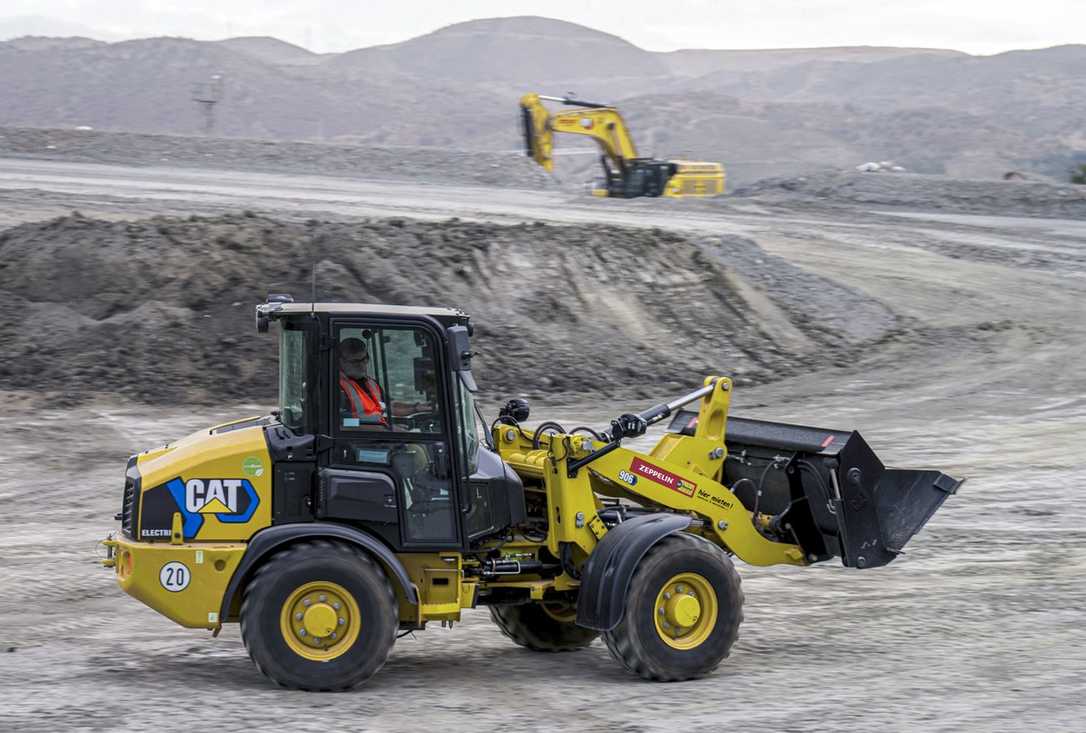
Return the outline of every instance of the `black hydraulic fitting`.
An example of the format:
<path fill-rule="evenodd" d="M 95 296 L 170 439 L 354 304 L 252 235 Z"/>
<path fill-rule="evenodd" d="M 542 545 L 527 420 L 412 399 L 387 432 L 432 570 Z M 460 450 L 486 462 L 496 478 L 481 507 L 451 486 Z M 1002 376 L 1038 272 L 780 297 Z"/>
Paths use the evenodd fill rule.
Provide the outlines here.
<path fill-rule="evenodd" d="M 645 419 L 638 415 L 630 413 L 622 414 L 618 419 L 611 421 L 612 431 L 611 430 L 612 440 L 618 440 L 625 437 L 636 437 L 644 434 L 647 429 L 647 423 Z"/>

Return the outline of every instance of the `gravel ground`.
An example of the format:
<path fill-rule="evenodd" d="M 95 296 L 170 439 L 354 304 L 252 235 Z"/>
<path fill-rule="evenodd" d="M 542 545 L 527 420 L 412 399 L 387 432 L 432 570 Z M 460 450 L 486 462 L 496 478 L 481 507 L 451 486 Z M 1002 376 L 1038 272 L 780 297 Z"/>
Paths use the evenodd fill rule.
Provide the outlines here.
<path fill-rule="evenodd" d="M 484 185 L 536 189 L 557 188 L 557 181 L 519 151 L 486 152 L 399 146 L 387 147 L 278 141 L 236 138 L 193 137 L 84 130 L 0 127 L 0 157 L 92 163 L 106 163 L 136 166 L 165 165 L 203 169 L 289 172 L 361 178 L 369 180 L 406 180 L 448 185 Z"/>
<path fill-rule="evenodd" d="M 827 172 L 795 177 L 769 178 L 741 187 L 734 192 L 734 196 L 781 204 L 810 203 L 871 206 L 902 209 L 910 211 L 927 210 L 991 215 L 1056 217 L 1086 219 L 1086 187 L 1040 180 L 1000 180 L 955 178 L 944 176 L 903 173 L 883 173 Z"/>
<path fill-rule="evenodd" d="M 709 215 L 700 207 L 635 206 L 562 208 L 555 217 L 593 216 L 667 237 L 692 238 L 707 262 L 725 259 L 754 293 L 739 289 L 755 309 L 760 292 L 774 304 L 776 333 L 792 327 L 811 339 L 819 323 L 862 346 L 841 359 L 832 350 L 770 383 L 737 389 L 734 413 L 859 430 L 889 465 L 937 468 L 969 480 L 909 545 L 907 555 L 884 569 L 856 571 L 824 564 L 810 569 L 742 567 L 747 617 L 731 659 L 708 679 L 665 685 L 644 683 L 623 673 L 599 643 L 575 655 L 537 655 L 511 645 L 479 610 L 451 630 L 436 629 L 399 640 L 385 669 L 370 684 L 345 694 L 315 695 L 273 689 L 248 662 L 235 627 L 219 636 L 181 629 L 120 592 L 94 559 L 94 542 L 112 528 L 127 454 L 225 418 L 260 411 L 268 405 L 151 406 L 118 396 L 94 395 L 76 405 L 24 391 L 3 392 L 0 492 L 6 511 L 0 519 L 0 667 L 0 728 L 24 730 L 222 727 L 240 729 L 415 731 L 422 725 L 453 730 L 600 731 L 739 730 L 948 731 L 1081 730 L 1086 672 L 1086 511 L 1076 497 L 1086 483 L 1080 448 L 1086 438 L 1086 377 L 1079 365 L 1086 350 L 1084 235 L 1080 221 L 1008 218 L 998 207 L 981 216 L 886 215 L 878 207 L 823 203 L 799 197 L 796 201 L 732 203 Z M 592 423 L 651 400 L 616 394 L 536 407 L 535 416 Z M 522 204 L 510 193 L 496 190 L 463 211 L 508 222 Z M 87 196 L 85 210 L 100 218 L 129 218 L 151 204 Z M 675 376 L 664 365 L 645 369 L 655 399 L 670 397 Z M 665 340 L 688 338 L 705 322 L 678 319 Z M 819 287 L 832 287 L 835 298 L 797 315 Z M 26 207 L 27 220 L 39 219 L 40 208 Z M 667 300 L 667 289 L 643 296 Z"/>

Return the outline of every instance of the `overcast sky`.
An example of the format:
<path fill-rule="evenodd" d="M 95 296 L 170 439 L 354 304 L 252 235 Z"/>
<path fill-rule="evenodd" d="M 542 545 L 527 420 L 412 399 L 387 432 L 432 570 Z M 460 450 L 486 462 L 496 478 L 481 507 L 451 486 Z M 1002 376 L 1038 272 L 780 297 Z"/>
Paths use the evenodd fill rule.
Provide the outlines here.
<path fill-rule="evenodd" d="M 270 35 L 322 52 L 341 51 L 368 45 L 397 42 L 457 22 L 477 18 L 520 15 L 542 15 L 578 23 L 619 35 L 646 49 L 664 51 L 680 48 L 766 48 L 853 45 L 887 45 L 949 48 L 985 54 L 1018 48 L 1033 48 L 1086 41 L 1086 0 L 891 0 L 591 0 L 532 2 L 521 0 L 189 0 L 179 4 L 173 0 L 2 0 L 0 7 L 0 39 L 23 33 L 88 34 L 110 40 L 158 35 L 178 35 L 206 40 L 241 35 Z"/>

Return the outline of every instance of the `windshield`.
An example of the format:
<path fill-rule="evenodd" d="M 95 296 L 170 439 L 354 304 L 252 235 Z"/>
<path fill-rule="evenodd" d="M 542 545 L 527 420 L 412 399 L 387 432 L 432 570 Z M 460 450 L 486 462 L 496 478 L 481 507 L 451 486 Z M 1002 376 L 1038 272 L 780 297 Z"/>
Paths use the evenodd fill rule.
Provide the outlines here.
<path fill-rule="evenodd" d="M 305 344 L 304 331 L 290 329 L 284 325 L 281 331 L 279 358 L 279 407 L 282 425 L 300 432 L 304 427 L 305 407 Z"/>
<path fill-rule="evenodd" d="M 465 449 L 465 461 L 469 475 L 475 473 L 478 468 L 478 455 L 480 442 L 474 397 L 462 381 L 458 379 L 460 396 L 460 413 L 457 426 L 463 440 Z"/>

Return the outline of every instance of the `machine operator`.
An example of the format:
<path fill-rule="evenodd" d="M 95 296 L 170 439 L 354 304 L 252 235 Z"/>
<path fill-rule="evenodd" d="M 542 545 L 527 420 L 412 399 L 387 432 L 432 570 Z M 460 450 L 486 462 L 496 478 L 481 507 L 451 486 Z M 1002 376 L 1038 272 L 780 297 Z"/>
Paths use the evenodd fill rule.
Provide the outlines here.
<path fill-rule="evenodd" d="M 338 342 L 338 355 L 340 368 L 339 377 L 339 384 L 341 396 L 341 414 L 346 418 L 357 420 L 357 425 L 377 425 L 388 428 L 384 398 L 379 383 L 368 374 L 370 357 L 365 342 L 357 338 L 348 338 Z"/>

